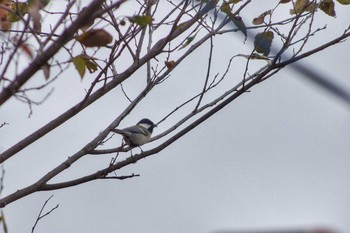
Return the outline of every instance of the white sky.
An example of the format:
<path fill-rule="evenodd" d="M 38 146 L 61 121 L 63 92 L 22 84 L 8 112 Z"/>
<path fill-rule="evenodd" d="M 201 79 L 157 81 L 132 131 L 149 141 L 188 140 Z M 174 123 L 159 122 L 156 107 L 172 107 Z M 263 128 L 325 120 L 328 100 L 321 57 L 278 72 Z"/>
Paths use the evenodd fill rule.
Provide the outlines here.
<path fill-rule="evenodd" d="M 291 69 L 285 69 L 269 80 L 257 86 L 204 123 L 160 153 L 118 172 L 119 175 L 140 174 L 140 177 L 122 181 L 102 180 L 59 191 L 35 193 L 7 206 L 4 210 L 9 232 L 30 232 L 42 205 L 49 196 L 55 194 L 47 206 L 48 210 L 59 203 L 59 208 L 39 222 L 35 232 L 82 232 L 86 233 L 105 232 L 151 233 L 160 232 L 174 233 L 179 232 L 213 232 L 221 230 L 287 228 L 325 226 L 345 232 L 350 230 L 350 145 L 348 141 L 350 129 L 350 114 L 348 106 L 326 92 L 317 88 Z M 32 183 L 84 145 L 115 118 L 126 104 L 119 89 L 113 91 L 84 112 L 12 158 L 5 163 L 5 195 Z M 81 83 L 74 69 L 59 80 L 54 94 L 44 105 L 35 108 L 32 118 L 27 118 L 28 108 L 11 99 L 1 108 L 0 119 L 11 124 L 2 129 L 0 150 L 4 150 L 43 125 L 77 102 L 84 93 L 84 85 L 88 85 L 88 81 Z M 183 95 L 169 95 L 169 87 L 175 93 L 187 93 L 188 83 L 201 87 L 206 68 L 208 47 L 195 53 L 171 74 L 170 80 L 152 94 L 123 122 L 124 126 L 136 123 L 140 118 L 149 117 L 156 122 L 171 110 L 173 105 Z M 348 51 L 350 47 L 349 40 L 305 60 L 304 63 L 326 75 L 350 90 Z M 55 181 L 70 179 L 106 166 L 111 156 L 100 155 L 86 157 L 72 166 L 68 171 L 58 177 Z M 221 72 L 225 59 L 233 54 L 235 50 L 244 46 L 241 35 L 232 38 L 226 35 L 216 44 L 214 73 Z M 349 8 L 337 5 L 337 19 L 325 17 L 319 20 L 327 20 L 329 31 L 322 38 L 332 38 L 349 24 Z M 125 87 L 132 96 L 134 80 L 144 80 L 144 71 L 137 72 Z M 155 135 L 165 130 L 177 120 L 173 118 L 155 129 Z M 265 7 L 255 11 L 260 12 L 269 9 Z M 232 47 L 232 54 L 224 53 Z M 318 45 L 321 39 L 313 39 Z M 114 142 L 120 143 L 115 136 Z M 151 148 L 152 144 L 143 148 Z"/>

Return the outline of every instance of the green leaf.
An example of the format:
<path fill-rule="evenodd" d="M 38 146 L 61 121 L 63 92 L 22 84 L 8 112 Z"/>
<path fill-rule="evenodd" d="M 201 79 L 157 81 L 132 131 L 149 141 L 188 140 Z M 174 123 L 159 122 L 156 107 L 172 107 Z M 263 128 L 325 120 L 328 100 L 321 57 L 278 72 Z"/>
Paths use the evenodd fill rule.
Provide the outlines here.
<path fill-rule="evenodd" d="M 93 72 L 97 71 L 97 64 L 90 58 L 86 58 L 85 61 L 86 67 L 89 71 L 91 73 L 95 73 Z"/>
<path fill-rule="evenodd" d="M 347 5 L 349 5 L 350 4 L 350 0 L 337 0 L 340 4 Z"/>
<path fill-rule="evenodd" d="M 196 36 L 198 32 L 198 30 L 195 35 L 188 37 L 184 43 L 178 50 L 180 50 L 186 47 L 193 41 Z"/>
<path fill-rule="evenodd" d="M 247 30 L 245 25 L 241 17 L 240 16 L 236 16 L 232 13 L 230 8 L 229 3 L 224 1 L 220 8 L 220 10 L 226 14 L 240 31 L 244 34 L 247 39 Z"/>
<path fill-rule="evenodd" d="M 79 74 L 81 78 L 83 78 L 85 74 L 87 68 L 90 73 L 94 73 L 98 69 L 97 65 L 93 59 L 93 58 L 85 54 L 81 54 L 71 59 L 71 60 L 75 66 L 75 67 Z"/>
<path fill-rule="evenodd" d="M 141 16 L 137 15 L 133 15 L 135 16 L 129 17 L 128 18 L 131 23 L 134 23 L 140 25 L 142 27 L 149 25 L 152 23 L 153 19 L 150 15 L 145 15 Z"/>
<path fill-rule="evenodd" d="M 224 1 L 220 7 L 220 11 L 226 13 L 224 14 L 229 14 L 231 13 L 232 15 L 231 11 L 230 6 L 228 2 Z"/>
<path fill-rule="evenodd" d="M 246 38 L 247 36 L 247 30 L 245 25 L 241 17 L 239 16 L 232 16 L 234 15 L 230 16 L 231 21 L 232 21 L 235 25 L 245 36 Z"/>
<path fill-rule="evenodd" d="M 336 15 L 334 8 L 334 4 L 333 0 L 322 0 L 319 5 L 319 8 L 328 15 L 331 16 L 335 17 Z"/>
<path fill-rule="evenodd" d="M 78 56 L 79 57 L 75 57 L 70 60 L 73 62 L 73 63 L 81 78 L 82 80 L 85 74 L 86 67 L 84 59 Z"/>
<path fill-rule="evenodd" d="M 268 56 L 268 55 L 270 52 L 270 48 L 274 37 L 274 33 L 271 31 L 265 31 L 267 32 L 258 33 L 255 37 L 254 42 L 255 50 L 259 53 L 263 54 L 264 56 Z"/>

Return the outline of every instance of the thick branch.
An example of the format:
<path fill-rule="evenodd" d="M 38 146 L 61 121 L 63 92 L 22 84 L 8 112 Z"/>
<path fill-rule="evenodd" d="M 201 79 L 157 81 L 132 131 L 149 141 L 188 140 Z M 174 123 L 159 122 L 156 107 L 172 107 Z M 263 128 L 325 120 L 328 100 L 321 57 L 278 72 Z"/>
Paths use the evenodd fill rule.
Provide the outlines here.
<path fill-rule="evenodd" d="M 47 61 L 51 58 L 59 51 L 61 47 L 73 38 L 74 33 L 88 21 L 94 13 L 96 9 L 105 1 L 101 0 L 94 0 L 85 10 L 80 13 L 78 17 L 71 26 L 67 28 L 55 42 L 41 54 L 38 54 L 28 67 L 17 77 L 16 77 L 14 82 L 10 83 L 0 94 L 0 106 L 5 102 L 25 84 L 41 67 L 47 63 Z"/>
<path fill-rule="evenodd" d="M 89 96 L 84 102 L 80 102 L 35 132 L 25 138 L 7 150 L 0 154 L 0 164 L 6 160 L 29 145 L 59 126 L 69 119 L 94 102 L 102 96 L 107 93 L 126 79 L 149 60 L 157 55 L 161 53 L 165 45 L 170 41 L 174 39 L 182 33 L 188 28 L 192 26 L 199 18 L 205 14 L 211 9 L 209 6 L 213 6 L 208 3 L 206 7 L 190 20 L 185 23 L 184 26 L 174 31 L 170 37 L 168 36 L 158 41 L 146 55 L 136 62 L 133 63 L 127 70 L 120 74 L 111 81 L 101 88 Z"/>
<path fill-rule="evenodd" d="M 271 66 L 264 71 L 254 79 L 239 90 L 238 90 L 225 100 L 212 109 L 202 116 L 180 131 L 173 136 L 169 139 L 160 145 L 152 149 L 125 159 L 104 169 L 98 171 L 94 173 L 77 179 L 65 182 L 54 184 L 46 184 L 40 187 L 40 190 L 44 191 L 49 190 L 60 189 L 78 185 L 84 183 L 98 179 L 116 170 L 118 170 L 128 165 L 133 164 L 138 161 L 145 158 L 158 153 L 170 145 L 178 139 L 186 134 L 205 121 L 210 117 L 219 111 L 238 97 L 243 94 L 249 89 L 260 82 L 263 77 L 271 71 L 274 68 Z M 0 201 L 0 207 L 3 205 Z"/>

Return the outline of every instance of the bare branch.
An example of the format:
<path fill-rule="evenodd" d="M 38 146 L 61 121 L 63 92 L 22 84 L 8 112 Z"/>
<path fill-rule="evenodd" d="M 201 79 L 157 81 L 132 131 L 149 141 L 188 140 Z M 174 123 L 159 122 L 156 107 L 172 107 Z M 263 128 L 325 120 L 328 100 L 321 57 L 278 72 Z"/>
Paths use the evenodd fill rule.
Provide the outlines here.
<path fill-rule="evenodd" d="M 49 201 L 53 196 L 52 194 L 45 202 L 42 207 L 40 211 L 32 228 L 32 233 L 34 232 L 35 228 L 40 220 L 45 217 L 52 213 L 53 211 L 59 207 L 59 204 L 58 204 L 50 210 L 44 214 L 42 214 L 45 207 Z"/>
<path fill-rule="evenodd" d="M 95 9 L 102 4 L 103 0 L 94 0 L 91 4 L 82 11 L 72 25 L 66 29 L 56 41 L 41 54 L 39 54 L 25 70 L 21 74 L 16 77 L 16 81 L 8 85 L 0 94 L 0 106 L 11 97 L 13 93 L 14 93 L 32 77 L 36 72 L 38 70 L 55 54 L 57 53 L 60 48 L 70 40 L 71 40 L 75 32 L 81 27 L 88 21 L 96 17 Z M 118 3 L 122 4 L 126 0 L 122 0 Z"/>
<path fill-rule="evenodd" d="M 209 57 L 207 69 L 207 72 L 204 85 L 202 91 L 201 96 L 200 94 L 199 99 L 196 106 L 195 105 L 194 111 L 198 111 L 197 110 L 200 105 L 205 92 L 206 92 L 208 83 L 208 81 L 210 74 L 211 62 L 213 50 L 213 40 L 211 36 L 210 41 L 210 46 Z"/>
<path fill-rule="evenodd" d="M 79 14 L 70 12 L 74 1 L 69 4 L 65 11 L 57 13 L 61 16 L 49 33 L 36 34 L 28 25 L 24 25 L 24 31 L 18 31 L 19 41 L 6 41 L 0 49 L 8 50 L 6 56 L 1 55 L 1 63 L 4 59 L 6 67 L 1 71 L 4 77 L 10 64 L 14 66 L 16 75 L 20 71 L 19 46 L 25 42 L 36 39 L 38 47 L 36 57 L 28 67 L 14 78 L 2 77 L 4 90 L 0 95 L 0 104 L 4 103 L 12 96 L 26 102 L 31 110 L 32 105 L 42 103 L 30 97 L 30 91 L 38 91 L 51 84 L 68 66 L 72 67 L 71 59 L 76 57 L 75 51 L 78 46 L 80 54 L 90 56 L 96 64 L 96 72 L 83 98 L 67 111 L 0 154 L 0 164 L 76 115 L 119 85 L 121 89 L 116 89 L 120 94 L 124 94 L 129 105 L 96 136 L 74 153 L 35 182 L 8 195 L 0 200 L 0 208 L 21 198 L 39 191 L 55 190 L 69 187 L 100 179 L 113 179 L 122 180 L 139 176 L 134 174 L 119 177 L 116 172 L 147 157 L 158 153 L 189 132 L 256 85 L 268 79 L 285 67 L 342 41 L 350 36 L 349 29 L 335 39 L 312 50 L 304 51 L 311 37 L 324 28 L 312 29 L 316 11 L 306 12 L 300 11 L 294 16 L 274 23 L 272 15 L 279 5 L 272 10 L 268 20 L 260 25 L 245 28 L 249 33 L 248 39 L 255 38 L 252 34 L 256 28 L 274 32 L 282 46 L 277 49 L 271 49 L 273 55 L 266 55 L 254 47 L 248 55 L 240 54 L 229 54 L 230 59 L 220 72 L 212 75 L 213 66 L 214 42 L 216 36 L 241 30 L 223 14 L 223 10 L 216 0 L 211 0 L 207 3 L 185 0 L 176 5 L 171 0 L 162 2 L 137 1 L 139 8 L 134 11 L 141 15 L 155 16 L 155 23 L 146 27 L 138 24 L 125 22 L 126 17 L 117 17 L 113 10 L 121 5 L 124 1 L 118 1 L 109 5 L 101 0 L 95 0 Z M 157 87 L 162 87 L 168 80 L 173 81 L 171 72 L 187 59 L 192 53 L 202 47 L 206 42 L 210 45 L 207 62 L 206 74 L 191 74 L 203 79 L 199 86 L 200 90 L 194 92 L 184 99 L 173 104 L 158 123 L 159 125 L 171 117 L 176 118 L 176 122 L 150 140 L 154 146 L 150 149 L 122 160 L 119 156 L 121 152 L 130 152 L 131 148 L 122 143 L 116 148 L 105 148 L 106 142 L 114 138 L 113 131 L 128 114 Z M 84 23 L 99 16 L 99 24 L 104 24 L 104 28 L 112 29 L 117 38 L 104 48 L 110 53 L 99 57 L 99 48 L 86 48 L 73 40 L 74 35 Z M 112 159 L 100 169 L 87 175 L 53 183 L 53 178 L 67 170 L 73 164 L 82 158 L 91 155 L 101 155 L 116 153 Z M 33 87 L 27 87 L 27 82 L 43 64 L 48 64 L 48 59 L 51 64 L 60 70 L 53 79 Z M 140 82 L 141 90 L 134 99 L 125 92 L 123 82 L 146 64 L 146 83 Z M 240 57 L 247 58 L 245 65 L 239 67 L 239 81 L 229 82 L 237 77 L 230 77 L 233 65 Z M 239 3 L 239 8 L 229 6 L 230 15 L 237 16 L 252 1 L 248 0 Z M 171 6 L 161 19 L 157 19 L 156 11 L 163 2 Z M 330 87 L 350 102 L 349 94 L 341 92 L 335 87 L 322 80 L 321 84 Z M 51 196 L 43 206 L 32 229 L 32 233 L 39 220 L 53 211 L 42 213 Z M 62 62 L 54 56 L 61 50 L 68 58 Z M 119 58 L 128 60 L 130 64 L 122 65 L 119 71 L 114 64 L 119 64 Z M 215 91 L 215 97 L 210 96 L 218 87 L 223 88 L 218 95 Z M 306 72 L 303 66 L 296 64 L 300 71 Z M 255 59 L 263 59 L 262 65 L 258 64 Z M 59 29 L 64 29 L 63 33 L 56 37 Z M 228 24 L 235 25 L 233 29 L 227 29 Z M 14 62 L 9 62 L 8 58 L 14 58 Z M 283 34 L 287 26 L 289 32 Z M 207 15 L 209 11 L 213 12 L 212 16 Z M 288 57 L 288 51 L 294 52 Z M 43 41 L 39 40 L 40 36 L 44 37 Z M 220 23 L 220 13 L 223 17 Z M 8 124 L 4 122 L 0 127 Z M 37 37 L 32 38 L 31 33 Z M 311 76 L 316 74 L 308 72 Z M 194 107 L 189 107 L 190 102 Z"/>
<path fill-rule="evenodd" d="M 9 123 L 5 122 L 4 122 L 0 124 L 0 128 L 4 127 L 5 125 L 9 125 Z"/>
<path fill-rule="evenodd" d="M 107 93 L 126 79 L 140 67 L 152 58 L 161 53 L 165 45 L 170 41 L 174 39 L 181 34 L 187 29 L 197 22 L 196 21 L 210 10 L 210 9 L 216 5 L 212 5 L 214 1 L 211 0 L 202 11 L 201 11 L 194 17 L 188 21 L 180 28 L 173 27 L 172 32 L 167 36 L 157 42 L 152 48 L 149 53 L 145 55 L 127 69 L 112 80 L 103 87 L 99 89 L 92 94 L 88 96 L 82 101 L 71 108 L 64 113 L 59 116 L 40 129 L 25 138 L 12 147 L 0 154 L 0 163 L 2 163 L 13 155 L 32 143 L 37 140 L 69 119 L 94 102 L 102 96 Z M 3 100 L 5 100 L 9 98 L 12 92 L 12 88 L 10 87 L 4 92 L 8 93 L 2 95 L 7 97 Z M 78 28 L 84 23 L 80 20 L 76 20 L 73 28 Z M 27 72 L 31 73 L 39 67 L 36 67 Z M 50 50 L 49 54 L 53 55 L 54 51 Z M 26 74 L 22 77 L 29 77 L 25 71 Z M 1 103 L 1 93 L 0 95 L 0 105 Z M 55 51 L 58 49 L 54 47 Z M 65 33 L 61 36 L 64 37 Z M 93 5 L 89 6 L 92 8 Z M 68 40 L 66 38 L 64 41 Z M 82 14 L 83 16 L 86 14 Z"/>

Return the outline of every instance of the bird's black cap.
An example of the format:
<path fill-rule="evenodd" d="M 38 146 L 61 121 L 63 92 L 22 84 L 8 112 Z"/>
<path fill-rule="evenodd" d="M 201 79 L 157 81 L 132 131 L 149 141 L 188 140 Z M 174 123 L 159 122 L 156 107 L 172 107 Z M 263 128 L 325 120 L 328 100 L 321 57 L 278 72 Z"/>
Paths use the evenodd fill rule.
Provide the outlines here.
<path fill-rule="evenodd" d="M 149 125 L 148 130 L 151 132 L 153 132 L 153 128 L 158 126 L 152 122 L 152 121 L 147 118 L 145 118 L 141 120 L 136 124 L 140 125 L 138 124 L 145 124 Z"/>

